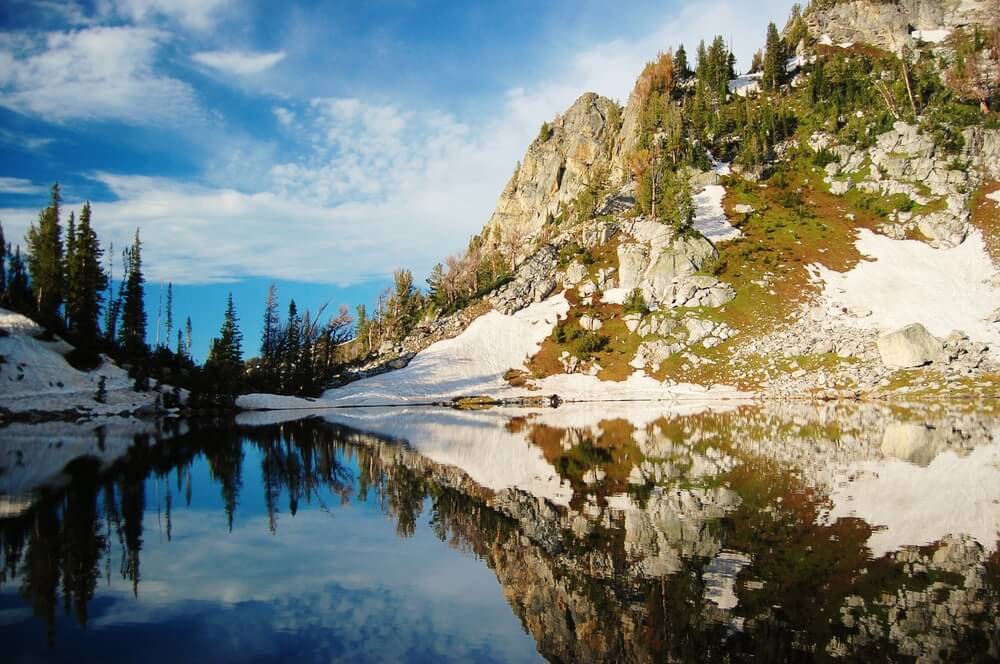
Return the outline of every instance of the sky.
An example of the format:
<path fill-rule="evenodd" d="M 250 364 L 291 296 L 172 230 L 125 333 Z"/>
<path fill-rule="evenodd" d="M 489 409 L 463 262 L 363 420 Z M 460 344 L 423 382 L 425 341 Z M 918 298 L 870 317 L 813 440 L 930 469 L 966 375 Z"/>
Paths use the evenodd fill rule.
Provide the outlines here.
<path fill-rule="evenodd" d="M 683 43 L 693 53 L 699 40 L 720 34 L 730 42 L 743 70 L 763 41 L 768 21 L 783 25 L 792 4 L 790 0 L 630 0 L 626 3 L 586 0 L 459 2 L 403 0 L 254 2 L 230 0 L 5 0 L 0 5 L 0 218 L 7 238 L 16 244 L 47 201 L 50 184 L 59 181 L 68 209 L 92 200 L 95 227 L 105 247 L 120 252 L 140 228 L 152 339 L 161 282 L 175 284 L 175 319 L 193 318 L 196 356 L 202 358 L 220 325 L 227 292 L 232 291 L 250 355 L 256 351 L 267 284 L 276 282 L 283 307 L 293 297 L 301 309 L 372 303 L 397 267 L 409 267 L 420 283 L 435 263 L 463 249 L 488 219 L 505 184 L 540 125 L 566 109 L 582 92 L 593 91 L 624 102 L 641 67 L 658 53 Z"/>

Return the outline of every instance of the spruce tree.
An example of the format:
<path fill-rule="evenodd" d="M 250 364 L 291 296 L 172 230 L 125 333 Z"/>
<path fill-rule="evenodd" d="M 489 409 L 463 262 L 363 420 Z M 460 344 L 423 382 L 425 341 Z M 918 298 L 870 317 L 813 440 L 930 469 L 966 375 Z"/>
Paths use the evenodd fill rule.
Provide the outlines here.
<path fill-rule="evenodd" d="M 294 300 L 290 300 L 282 350 L 283 378 L 283 390 L 287 392 L 297 392 L 299 386 L 295 382 L 302 344 L 302 323 Z"/>
<path fill-rule="evenodd" d="M 17 245 L 9 261 L 9 276 L 7 282 L 6 303 L 12 310 L 29 315 L 34 314 L 34 298 L 25 265 L 21 255 L 20 246 Z"/>
<path fill-rule="evenodd" d="M 238 391 L 242 383 L 243 368 L 242 361 L 242 334 L 239 329 L 231 291 L 228 296 L 224 318 L 218 338 L 213 339 L 205 366 L 206 371 L 214 377 L 223 392 L 232 393 Z"/>
<path fill-rule="evenodd" d="M 128 269 L 124 284 L 124 291 L 122 301 L 122 319 L 120 337 L 120 343 L 127 354 L 131 356 L 138 356 L 146 354 L 147 348 L 145 340 L 147 319 L 144 305 L 143 290 L 144 278 L 142 273 L 141 246 L 139 231 L 137 228 L 132 246 L 128 253 Z"/>
<path fill-rule="evenodd" d="M 280 361 L 281 337 L 281 328 L 278 307 L 279 302 L 276 285 L 272 282 L 268 289 L 265 305 L 265 309 L 261 339 L 260 354 L 266 380 L 274 379 L 274 373 Z"/>
<path fill-rule="evenodd" d="M 763 89 L 769 91 L 778 89 L 785 81 L 785 63 L 784 48 L 780 36 L 773 21 L 768 26 L 761 84 Z"/>
<path fill-rule="evenodd" d="M 173 326 L 173 298 L 172 283 L 168 282 L 166 300 L 165 325 L 165 341 L 164 346 L 168 349 L 172 334 Z"/>
<path fill-rule="evenodd" d="M 192 358 L 193 346 L 193 328 L 191 318 L 187 317 L 185 325 L 185 354 L 189 359 Z"/>
<path fill-rule="evenodd" d="M 37 225 L 33 223 L 26 234 L 28 271 L 30 275 L 35 301 L 35 309 L 41 323 L 57 329 L 61 323 L 59 310 L 63 303 L 65 283 L 63 245 L 60 224 L 60 206 L 61 200 L 59 184 L 54 184 L 51 190 L 51 201 L 49 206 L 40 212 Z"/>
<path fill-rule="evenodd" d="M 685 79 L 691 76 L 692 73 L 690 69 L 687 54 L 684 46 L 681 44 L 674 56 L 674 63 L 679 79 Z"/>
<path fill-rule="evenodd" d="M 68 254 L 68 273 L 70 277 L 67 292 L 67 317 L 71 324 L 70 328 L 79 343 L 85 347 L 95 346 L 100 333 L 98 321 L 104 289 L 108 286 L 108 279 L 101 264 L 102 251 L 96 233 L 92 227 L 92 215 L 90 203 L 88 202 L 82 207 L 79 224 L 74 233 L 73 252 Z"/>
<path fill-rule="evenodd" d="M 2 223 L 0 223 L 0 304 L 5 303 L 6 285 L 6 259 L 8 251 L 7 245 L 5 241 Z"/>

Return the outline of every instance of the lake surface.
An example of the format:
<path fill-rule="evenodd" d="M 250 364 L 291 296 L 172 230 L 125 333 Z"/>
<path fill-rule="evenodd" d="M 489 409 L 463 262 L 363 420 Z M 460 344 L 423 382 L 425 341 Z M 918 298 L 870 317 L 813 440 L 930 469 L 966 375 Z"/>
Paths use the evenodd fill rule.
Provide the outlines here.
<path fill-rule="evenodd" d="M 234 420 L 12 425 L 0 428 L 0 642 L 3 662 L 38 661 L 665 661 L 996 661 L 1000 654 L 1000 420 L 989 405 L 735 407 L 646 403 L 475 412 L 422 408 L 368 409 L 242 415 Z"/>

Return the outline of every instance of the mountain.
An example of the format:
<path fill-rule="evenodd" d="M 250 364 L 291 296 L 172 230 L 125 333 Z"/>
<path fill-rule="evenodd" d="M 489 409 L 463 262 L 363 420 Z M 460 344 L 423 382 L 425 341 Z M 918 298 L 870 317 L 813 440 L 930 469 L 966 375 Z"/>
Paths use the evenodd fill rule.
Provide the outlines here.
<path fill-rule="evenodd" d="M 583 94 L 565 113 L 544 124 L 499 198 L 495 211 L 462 263 L 449 264 L 446 276 L 475 258 L 474 268 L 493 260 L 494 284 L 453 314 L 428 316 L 400 341 L 384 343 L 347 385 L 327 391 L 321 399 L 346 404 L 444 401 L 458 397 L 527 398 L 553 394 L 568 399 L 770 396 L 839 398 L 990 394 L 1000 375 L 1000 284 L 995 261 L 1000 258 L 1000 117 L 995 110 L 1000 86 L 1000 9 L 990 1 L 922 0 L 836 2 L 824 0 L 794 10 L 785 27 L 755 59 L 755 70 L 737 77 L 723 39 L 699 47 L 695 71 L 686 71 L 668 50 L 644 68 L 625 107 L 593 93 Z M 243 397 L 244 406 L 268 406 L 267 398 Z"/>

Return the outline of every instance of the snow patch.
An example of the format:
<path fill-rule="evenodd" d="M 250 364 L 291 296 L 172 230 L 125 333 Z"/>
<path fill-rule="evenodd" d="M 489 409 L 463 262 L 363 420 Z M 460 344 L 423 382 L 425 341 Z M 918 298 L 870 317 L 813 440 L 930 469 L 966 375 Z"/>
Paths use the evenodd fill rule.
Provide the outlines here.
<path fill-rule="evenodd" d="M 611 304 L 624 305 L 628 295 L 627 289 L 621 288 L 615 288 L 613 289 L 609 289 L 604 292 L 601 297 L 601 301 L 604 303 Z"/>
<path fill-rule="evenodd" d="M 809 266 L 813 275 L 826 283 L 821 297 L 835 310 L 871 311 L 873 315 L 863 318 L 844 316 L 843 323 L 860 328 L 891 332 L 915 322 L 922 324 L 933 334 L 942 338 L 955 330 L 962 330 L 973 340 L 990 344 L 994 356 L 1000 357 L 1000 326 L 992 322 L 993 314 L 1000 306 L 1000 289 L 996 285 L 996 269 L 987 253 L 981 232 L 975 229 L 958 248 L 939 250 L 916 240 L 893 240 L 863 228 L 855 245 L 862 254 L 871 258 L 845 273 L 839 273 L 820 265 Z"/>
<path fill-rule="evenodd" d="M 986 197 L 992 200 L 996 203 L 999 208 L 1000 206 L 1000 189 L 989 193 Z"/>
<path fill-rule="evenodd" d="M 343 387 L 325 392 L 322 399 L 339 405 L 381 405 L 407 403 L 420 403 L 471 395 L 495 395 L 508 392 L 510 387 L 502 377 L 511 368 L 523 368 L 525 362 L 537 352 L 543 340 L 549 335 L 560 316 L 565 316 L 569 309 L 569 302 L 560 294 L 543 302 L 534 304 L 512 315 L 492 311 L 477 319 L 457 337 L 436 343 L 416 355 L 407 367 L 388 373 L 364 379 Z"/>
<path fill-rule="evenodd" d="M 928 43 L 938 44 L 946 40 L 951 35 L 951 30 L 947 29 L 932 29 L 930 30 L 915 30 L 911 32 L 911 36 L 915 39 Z"/>
<path fill-rule="evenodd" d="M 754 94 L 760 92 L 760 81 L 762 77 L 762 73 L 756 73 L 745 75 L 729 81 L 729 92 L 738 96 L 745 97 L 750 94 Z"/>
<path fill-rule="evenodd" d="M 696 208 L 694 227 L 712 242 L 719 242 L 734 239 L 742 234 L 732 226 L 726 216 L 722 203 L 726 193 L 725 187 L 718 185 L 709 185 L 693 197 Z M 729 168 L 727 163 L 724 168 Z"/>

